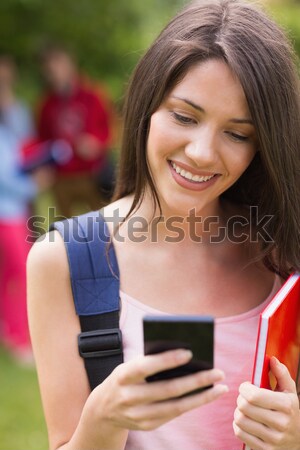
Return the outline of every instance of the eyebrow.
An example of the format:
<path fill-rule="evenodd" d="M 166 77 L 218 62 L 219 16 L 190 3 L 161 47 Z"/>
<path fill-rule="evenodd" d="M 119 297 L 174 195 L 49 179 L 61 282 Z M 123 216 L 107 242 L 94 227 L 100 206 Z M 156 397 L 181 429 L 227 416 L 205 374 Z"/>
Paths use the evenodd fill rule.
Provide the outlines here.
<path fill-rule="evenodd" d="M 176 99 L 184 102 L 200 112 L 204 113 L 205 111 L 201 106 L 196 104 L 190 100 L 185 98 L 175 96 L 171 96 Z M 249 124 L 254 126 L 253 122 L 251 119 L 245 118 L 233 118 L 228 121 L 230 122 L 240 124 Z"/>

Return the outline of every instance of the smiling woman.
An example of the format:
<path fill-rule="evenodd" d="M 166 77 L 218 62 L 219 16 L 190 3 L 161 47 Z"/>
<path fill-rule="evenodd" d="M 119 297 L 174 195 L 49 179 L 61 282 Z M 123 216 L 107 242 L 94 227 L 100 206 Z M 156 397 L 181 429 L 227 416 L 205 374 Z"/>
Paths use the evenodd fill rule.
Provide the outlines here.
<path fill-rule="evenodd" d="M 92 260 L 92 253 L 81 259 L 79 252 L 87 250 L 79 236 L 68 233 L 76 228 L 77 218 L 55 225 L 46 238 L 34 245 L 28 260 L 28 293 L 30 325 L 51 449 L 72 450 L 121 450 L 241 450 L 244 442 L 254 450 L 300 450 L 300 412 L 295 383 L 285 367 L 272 358 L 270 368 L 277 381 L 277 391 L 266 391 L 250 384 L 259 315 L 290 272 L 300 269 L 299 203 L 300 143 L 300 101 L 299 82 L 292 48 L 282 31 L 261 10 L 241 0 L 199 0 L 191 3 L 168 24 L 138 64 L 130 83 L 124 110 L 124 132 L 120 165 L 114 201 L 100 212 L 84 216 L 94 227 L 89 249 L 96 252 L 93 269 L 99 276 L 96 283 L 86 263 Z M 155 315 L 214 315 L 215 331 L 214 352 L 215 368 L 176 378 L 146 383 L 153 375 L 189 363 L 191 352 L 181 349 L 150 355 L 143 355 L 142 319 L 148 313 Z M 102 358 L 94 374 L 98 382 L 90 384 L 76 346 L 76 337 L 84 320 L 76 316 L 73 298 L 89 316 L 91 304 L 104 304 L 109 311 L 102 316 L 107 321 L 112 308 L 112 291 L 105 289 L 106 283 L 116 281 L 119 266 L 120 275 L 115 296 L 121 311 L 119 324 L 122 332 L 124 361 L 108 373 Z M 82 265 L 84 278 L 79 286 L 71 275 L 63 238 L 76 271 Z M 142 239 L 133 239 L 132 228 L 139 223 Z M 108 232 L 109 247 L 103 246 L 103 236 Z"/>

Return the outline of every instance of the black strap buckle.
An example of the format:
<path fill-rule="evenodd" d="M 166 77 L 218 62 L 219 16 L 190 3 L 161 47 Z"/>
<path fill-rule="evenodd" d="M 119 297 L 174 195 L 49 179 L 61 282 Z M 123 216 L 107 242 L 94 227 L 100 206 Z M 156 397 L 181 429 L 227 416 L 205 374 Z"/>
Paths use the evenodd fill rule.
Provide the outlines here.
<path fill-rule="evenodd" d="M 122 339 L 121 330 L 117 328 L 112 329 L 108 329 L 100 330 L 93 331 L 83 332 L 78 335 L 78 343 L 79 353 L 81 357 L 85 358 L 89 358 L 104 357 L 123 353 L 122 352 Z"/>

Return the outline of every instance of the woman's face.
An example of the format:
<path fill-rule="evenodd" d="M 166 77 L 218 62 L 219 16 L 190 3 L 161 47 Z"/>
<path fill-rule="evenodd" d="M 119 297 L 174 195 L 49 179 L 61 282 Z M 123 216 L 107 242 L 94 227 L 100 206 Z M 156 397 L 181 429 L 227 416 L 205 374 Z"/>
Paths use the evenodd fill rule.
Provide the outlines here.
<path fill-rule="evenodd" d="M 147 149 L 148 164 L 163 210 L 167 214 L 177 213 L 186 215 L 189 211 L 194 210 L 204 215 L 218 214 L 219 198 L 242 174 L 248 167 L 256 152 L 256 138 L 244 92 L 239 82 L 226 63 L 220 60 L 209 60 L 192 67 L 185 77 L 169 94 L 151 118 Z"/>

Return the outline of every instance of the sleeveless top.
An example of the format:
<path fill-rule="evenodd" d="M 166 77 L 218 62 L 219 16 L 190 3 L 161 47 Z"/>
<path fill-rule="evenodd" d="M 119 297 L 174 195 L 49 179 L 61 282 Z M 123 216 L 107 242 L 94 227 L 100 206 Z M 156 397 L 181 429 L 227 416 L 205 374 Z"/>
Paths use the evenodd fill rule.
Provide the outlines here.
<path fill-rule="evenodd" d="M 253 309 L 238 315 L 215 319 L 214 355 L 215 367 L 221 369 L 226 373 L 224 383 L 228 385 L 230 391 L 213 402 L 188 412 L 152 431 L 130 431 L 125 450 L 241 450 L 243 446 L 242 442 L 235 437 L 232 426 L 234 412 L 238 395 L 238 389 L 240 384 L 245 381 L 251 381 L 259 319 L 260 314 L 281 286 L 279 277 L 275 276 L 274 284 L 271 292 L 265 301 Z M 169 315 L 168 313 L 162 312 L 144 304 L 120 291 L 121 303 L 120 329 L 122 330 L 125 362 L 143 353 L 143 341 L 142 320 L 144 315 L 149 314 Z"/>

